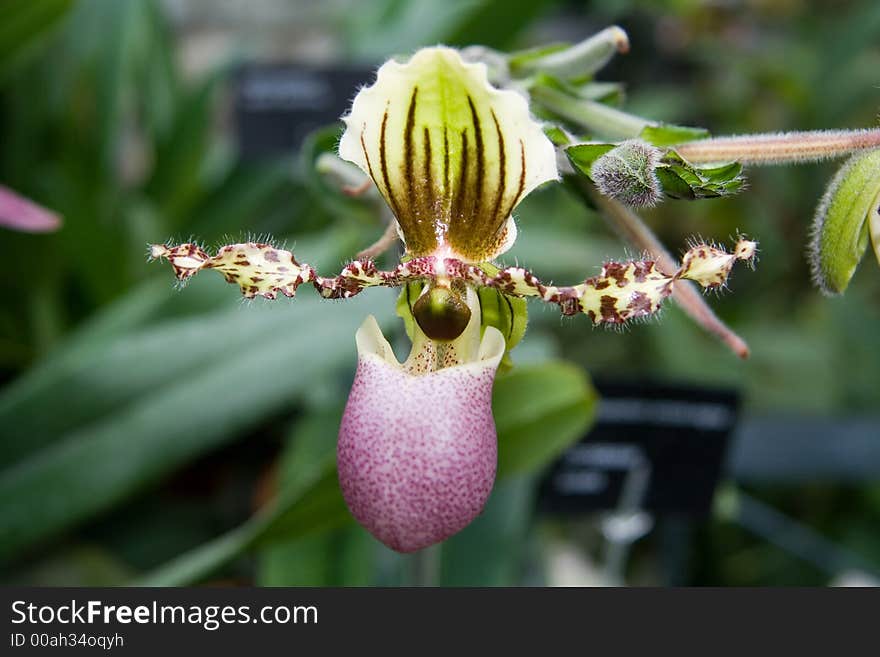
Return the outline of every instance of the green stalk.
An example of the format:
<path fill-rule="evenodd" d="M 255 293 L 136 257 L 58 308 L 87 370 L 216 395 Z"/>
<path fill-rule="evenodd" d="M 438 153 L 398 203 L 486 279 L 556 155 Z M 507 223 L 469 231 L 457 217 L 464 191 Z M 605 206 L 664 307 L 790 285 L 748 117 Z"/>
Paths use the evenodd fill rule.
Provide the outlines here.
<path fill-rule="evenodd" d="M 539 83 L 530 89 L 531 98 L 559 117 L 582 126 L 596 137 L 613 141 L 634 138 L 638 136 L 645 127 L 655 124 L 647 119 L 627 113 L 604 104 L 571 96 L 562 91 Z"/>
<path fill-rule="evenodd" d="M 571 47 L 536 58 L 518 63 L 515 58 L 511 62 L 511 68 L 515 74 L 544 73 L 563 79 L 587 78 L 605 66 L 615 54 L 629 52 L 629 41 L 626 32 L 618 26 L 611 26 Z"/>

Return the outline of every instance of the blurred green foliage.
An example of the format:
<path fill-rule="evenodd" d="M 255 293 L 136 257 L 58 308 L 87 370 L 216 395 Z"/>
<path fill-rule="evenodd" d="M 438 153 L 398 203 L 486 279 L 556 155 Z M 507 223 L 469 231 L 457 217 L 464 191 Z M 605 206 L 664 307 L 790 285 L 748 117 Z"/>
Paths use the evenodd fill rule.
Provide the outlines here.
<path fill-rule="evenodd" d="M 294 302 L 242 304 L 222 281 L 207 276 L 175 294 L 167 270 L 146 265 L 145 244 L 195 236 L 206 242 L 265 233 L 290 242 L 310 264 L 330 271 L 382 232 L 372 212 L 316 177 L 311 165 L 318 153 L 334 148 L 335 131 L 318 134 L 298 154 L 265 163 L 242 162 L 226 125 L 234 59 L 197 78 L 181 74 L 177 39 L 157 2 L 101 0 L 16 2 L 0 6 L 0 181 L 65 216 L 64 229 L 53 235 L 2 234 L 5 268 L 0 321 L 0 571 L 3 583 L 68 584 L 251 582 L 263 584 L 404 584 L 410 561 L 379 546 L 341 507 L 333 463 L 336 427 L 354 367 L 354 330 L 368 312 L 404 343 L 392 296 L 373 291 L 345 304 L 322 302 L 305 290 Z M 519 366 L 499 382 L 495 398 L 502 468 L 507 471 L 478 522 L 443 545 L 438 570 L 441 584 L 512 584 L 524 582 L 543 535 L 561 533 L 577 541 L 578 524 L 535 520 L 535 478 L 544 464 L 584 430 L 592 416 L 594 395 L 584 372 L 729 384 L 743 388 L 748 411 L 846 414 L 876 411 L 880 389 L 880 276 L 865 266 L 842 298 L 824 299 L 811 286 L 803 252 L 812 211 L 834 165 L 749 172 L 750 189 L 733 199 L 664 203 L 646 217 L 673 251 L 692 233 L 722 242 L 739 230 L 761 241 L 758 273 L 738 272 L 713 307 L 750 342 L 753 357 L 742 364 L 670 306 L 660 320 L 619 332 L 597 330 L 532 303 L 529 332 L 512 356 Z M 873 0 L 814 4 L 792 0 L 736 4 L 688 2 L 537 2 L 378 0 L 327 18 L 347 58 L 374 62 L 434 42 L 522 48 L 555 39 L 555 30 L 572 41 L 615 21 L 627 29 L 634 47 L 601 76 L 626 82 L 627 108 L 657 120 L 709 127 L 714 134 L 872 125 L 878 108 L 880 9 Z M 607 259 L 625 254 L 597 216 L 559 186 L 528 197 L 518 212 L 520 239 L 506 258 L 562 282 L 582 280 Z M 720 519 L 714 519 L 688 538 L 691 556 L 678 581 L 719 584 L 824 584 L 828 577 Z M 880 564 L 880 487 L 825 484 L 754 489 L 754 493 Z M 640 543 L 633 568 L 637 581 L 659 581 L 660 537 Z M 534 408 L 520 400 L 541 391 Z"/>
<path fill-rule="evenodd" d="M 319 153 L 335 148 L 337 129 L 317 134 L 299 153 L 265 165 L 241 162 L 222 123 L 224 91 L 234 69 L 229 61 L 199 80 L 182 79 L 169 26 L 152 0 L 83 0 L 61 19 L 59 11 L 19 23 L 18 38 L 29 29 L 42 43 L 41 52 L 12 70 L 2 89 L 2 180 L 64 215 L 64 229 L 50 237 L 4 234 L 11 275 L 4 280 L 2 368 L 9 381 L 0 396 L 0 554 L 8 581 L 36 583 L 194 583 L 224 573 L 270 584 L 291 580 L 291 566 L 277 557 L 301 539 L 321 546 L 339 532 L 360 547 L 355 554 L 371 563 L 385 550 L 352 522 L 339 494 L 334 460 L 336 430 L 354 362 L 354 331 L 369 311 L 399 334 L 391 297 L 383 290 L 345 304 L 324 303 L 307 293 L 293 303 L 243 305 L 221 281 L 199 281 L 176 295 L 165 271 L 145 265 L 145 244 L 192 233 L 211 243 L 228 234 L 271 234 L 292 239 L 317 267 L 332 269 L 382 231 L 376 216 L 315 177 L 312 164 Z M 519 368 L 499 381 L 495 400 L 504 474 L 540 468 L 586 430 L 596 399 L 583 370 L 553 362 Z M 203 496 L 193 501 L 173 490 L 176 480 Z M 552 420 L 556 441 L 535 440 Z M 246 553 L 259 556 L 256 568 L 237 558 Z"/>

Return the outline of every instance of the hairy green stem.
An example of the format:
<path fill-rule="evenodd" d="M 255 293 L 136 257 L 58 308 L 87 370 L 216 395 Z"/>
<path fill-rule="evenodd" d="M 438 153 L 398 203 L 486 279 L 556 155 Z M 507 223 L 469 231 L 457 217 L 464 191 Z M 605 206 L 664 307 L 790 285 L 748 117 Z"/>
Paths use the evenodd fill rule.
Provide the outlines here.
<path fill-rule="evenodd" d="M 730 136 L 706 139 L 686 143 L 676 147 L 676 152 L 694 164 L 734 161 L 744 164 L 767 165 L 808 162 L 834 158 L 858 151 L 880 147 L 880 128 L 857 130 L 827 130 Z"/>

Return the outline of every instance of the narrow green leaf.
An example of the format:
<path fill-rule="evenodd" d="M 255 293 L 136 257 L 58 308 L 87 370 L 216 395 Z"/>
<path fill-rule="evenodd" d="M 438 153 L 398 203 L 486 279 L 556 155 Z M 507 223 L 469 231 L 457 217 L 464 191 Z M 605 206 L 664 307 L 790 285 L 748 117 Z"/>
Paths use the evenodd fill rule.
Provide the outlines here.
<path fill-rule="evenodd" d="M 354 523 L 349 523 L 344 526 L 322 533 L 311 534 L 295 539 L 273 543 L 260 552 L 255 583 L 260 586 L 368 586 L 375 583 L 378 566 L 379 544 L 366 530 Z"/>
<path fill-rule="evenodd" d="M 135 586 L 152 586 L 159 587 L 178 586 L 199 581 L 214 571 L 220 565 L 228 562 L 250 547 L 256 534 L 263 522 L 255 520 L 244 524 L 184 554 L 162 566 L 145 577 L 134 581 Z"/>
<path fill-rule="evenodd" d="M 507 586 L 517 582 L 525 566 L 526 555 L 529 547 L 527 539 L 528 530 L 534 519 L 536 483 L 532 476 L 507 477 L 496 485 L 482 513 L 466 528 L 443 543 L 440 549 L 440 584 L 444 586 Z"/>
<path fill-rule="evenodd" d="M 21 64 L 22 60 L 34 53 L 48 32 L 64 18 L 73 5 L 73 0 L 5 0 L 0 8 L 0 81 L 15 67 Z"/>
<path fill-rule="evenodd" d="M 557 147 L 570 145 L 571 141 L 569 137 L 563 129 L 555 125 L 548 124 L 544 126 L 544 133 L 551 141 Z"/>
<path fill-rule="evenodd" d="M 10 559 L 28 547 L 99 513 L 201 454 L 234 439 L 242 430 L 257 420 L 291 405 L 300 396 L 307 393 L 315 377 L 331 368 L 354 362 L 354 332 L 367 310 L 363 303 L 327 304 L 305 296 L 290 304 L 266 305 L 239 314 L 241 318 L 216 326 L 206 322 L 200 335 L 218 347 L 218 352 L 159 384 L 92 423 L 72 430 L 49 446 L 0 471 L 0 498 L 28 500 L 28 505 L 7 505 L 0 509 L 0 559 Z M 262 318 L 267 328 L 245 346 L 228 350 L 229 340 L 219 337 L 248 331 L 253 317 Z M 172 350 L 162 357 L 152 356 L 169 365 L 184 353 Z M 56 412 L 64 413 L 64 398 L 55 401 Z M 369 308 L 374 311 L 380 295 L 372 294 Z"/>
<path fill-rule="evenodd" d="M 286 538 L 268 542 L 259 550 L 257 582 L 263 586 L 324 585 L 369 585 L 376 568 L 373 562 L 376 551 L 369 548 L 379 545 L 366 531 L 351 521 L 341 497 L 337 495 L 337 512 L 328 515 L 338 518 L 342 515 L 342 526 L 323 532 L 310 532 L 297 538 L 296 532 L 289 532 Z M 315 471 L 335 473 L 335 451 L 342 406 L 311 413 L 297 422 L 278 464 L 278 478 L 281 489 L 287 491 L 296 490 L 300 482 L 309 480 Z M 308 502 L 300 498 L 298 506 Z"/>
<path fill-rule="evenodd" d="M 297 487 L 286 492 L 271 505 L 238 527 L 180 556 L 136 581 L 138 586 L 182 586 L 200 581 L 251 548 L 269 545 L 271 541 L 288 541 L 311 534 L 343 526 L 353 521 L 346 508 L 340 492 L 334 463 L 330 461 L 312 471 Z"/>

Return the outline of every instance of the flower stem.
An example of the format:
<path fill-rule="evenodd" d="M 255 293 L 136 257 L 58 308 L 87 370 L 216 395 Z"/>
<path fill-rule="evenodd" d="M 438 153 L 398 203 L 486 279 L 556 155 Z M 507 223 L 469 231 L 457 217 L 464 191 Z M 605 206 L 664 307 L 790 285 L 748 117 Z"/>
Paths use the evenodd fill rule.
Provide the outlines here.
<path fill-rule="evenodd" d="M 880 147 L 880 128 L 857 130 L 827 130 L 730 136 L 706 139 L 686 143 L 676 147 L 676 151 L 684 158 L 695 164 L 731 161 L 738 161 L 744 164 L 763 165 L 809 162 L 839 157 L 856 151 Z"/>
<path fill-rule="evenodd" d="M 537 58 L 518 63 L 514 57 L 511 67 L 516 74 L 540 72 L 566 79 L 587 77 L 599 70 L 617 53 L 627 54 L 630 44 L 626 32 L 618 26 L 611 26 L 571 47 Z"/>
<path fill-rule="evenodd" d="M 415 587 L 437 587 L 439 578 L 440 558 L 441 544 L 436 544 L 420 550 L 411 555 L 408 560 L 409 572 L 409 585 Z"/>
<path fill-rule="evenodd" d="M 653 123 L 639 116 L 630 114 L 598 102 L 577 98 L 557 89 L 539 83 L 529 89 L 530 97 L 553 113 L 566 120 L 584 127 L 598 137 L 614 140 L 636 138 L 645 127 Z"/>
<path fill-rule="evenodd" d="M 644 223 L 638 215 L 622 204 L 599 193 L 592 184 L 580 177 L 571 177 L 578 187 L 578 191 L 588 197 L 599 209 L 608 222 L 626 241 L 647 252 L 656 259 L 657 267 L 664 272 L 674 272 L 679 265 L 653 233 Z M 749 355 L 749 348 L 745 341 L 719 319 L 709 307 L 695 286 L 687 281 L 678 281 L 674 289 L 673 296 L 685 312 L 701 327 L 718 338 L 732 350 L 739 358 L 746 359 Z"/>

